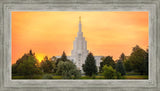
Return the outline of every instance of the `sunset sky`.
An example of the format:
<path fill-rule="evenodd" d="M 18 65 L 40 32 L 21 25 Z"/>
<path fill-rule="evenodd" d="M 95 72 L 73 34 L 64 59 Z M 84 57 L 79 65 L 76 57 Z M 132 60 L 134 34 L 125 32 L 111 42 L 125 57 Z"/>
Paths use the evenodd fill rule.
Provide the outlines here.
<path fill-rule="evenodd" d="M 122 51 L 126 55 L 130 55 L 134 46 L 138 45 L 142 48 L 146 50 L 148 47 L 148 12 L 103 12 L 99 11 L 93 12 L 67 12 L 57 12 L 59 11 L 51 12 L 20 12 L 12 12 L 12 64 L 16 62 L 16 60 L 24 55 L 24 53 L 28 53 L 31 48 L 34 53 L 35 51 L 36 57 L 40 60 L 42 60 L 44 56 L 52 57 L 53 56 L 60 56 L 64 50 L 69 57 L 73 48 L 73 42 L 77 34 L 78 30 L 79 16 L 81 16 L 82 27 L 82 31 L 85 38 L 87 42 L 87 49 L 95 56 L 99 55 L 104 56 L 109 56 L 107 55 L 113 56 L 113 59 L 118 59 Z"/>

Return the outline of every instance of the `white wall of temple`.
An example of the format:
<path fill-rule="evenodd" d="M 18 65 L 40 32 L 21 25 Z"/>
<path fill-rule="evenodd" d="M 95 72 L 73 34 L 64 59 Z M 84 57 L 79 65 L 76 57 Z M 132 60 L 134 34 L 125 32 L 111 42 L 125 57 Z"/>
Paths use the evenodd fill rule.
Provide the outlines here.
<path fill-rule="evenodd" d="M 100 64 L 100 62 L 102 62 L 101 58 L 104 56 L 94 56 L 94 57 L 96 61 L 96 65 L 98 70 L 99 70 Z M 82 65 L 85 63 L 86 57 L 82 57 L 82 60 L 79 65 L 77 61 L 76 63 L 74 62 L 72 63 L 75 63 L 76 66 L 80 68 L 80 70 L 83 70 Z M 71 56 L 67 56 L 67 59 L 72 60 L 70 61 L 76 61 L 76 58 L 74 58 Z M 56 58 L 60 58 L 62 56 L 56 56 Z M 86 55 L 88 55 L 87 53 Z M 53 59 L 54 61 L 54 58 Z"/>

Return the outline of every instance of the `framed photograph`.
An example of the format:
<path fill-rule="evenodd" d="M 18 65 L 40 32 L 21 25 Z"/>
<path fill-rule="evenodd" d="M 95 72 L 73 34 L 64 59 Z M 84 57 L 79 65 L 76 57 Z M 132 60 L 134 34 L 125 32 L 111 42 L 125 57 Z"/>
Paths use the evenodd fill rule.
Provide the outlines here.
<path fill-rule="evenodd" d="M 0 1 L 1 10 L 0 11 L 0 50 L 0 90 L 12 91 L 23 90 L 37 91 L 46 90 L 75 91 L 79 90 L 90 91 L 92 90 L 97 91 L 101 90 L 104 91 L 109 90 L 118 91 L 122 90 L 127 91 L 147 91 L 156 91 L 160 88 L 159 81 L 160 83 L 159 60 L 160 59 L 159 52 L 160 52 L 159 45 L 159 7 L 160 1 L 158 0 L 137 1 L 125 0 L 126 1 L 118 0 L 117 1 L 111 0 L 89 0 L 91 1 L 83 0 L 76 0 L 63 1 L 56 0 L 52 1 L 48 0 L 44 1 L 38 0 L 18 1 L 6 0 L 4 1 Z"/>

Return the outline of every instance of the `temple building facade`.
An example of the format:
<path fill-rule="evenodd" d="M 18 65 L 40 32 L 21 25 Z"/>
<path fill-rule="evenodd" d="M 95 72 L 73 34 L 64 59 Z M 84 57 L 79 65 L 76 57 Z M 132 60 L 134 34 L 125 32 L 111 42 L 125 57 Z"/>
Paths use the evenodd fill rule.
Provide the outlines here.
<path fill-rule="evenodd" d="M 72 60 L 76 65 L 79 70 L 84 70 L 82 68 L 82 64 L 86 63 L 85 62 L 85 60 L 87 56 L 89 51 L 87 49 L 87 41 L 86 41 L 84 36 L 83 38 L 82 26 L 81 21 L 81 17 L 79 17 L 79 30 L 77 34 L 77 36 L 74 41 L 73 44 L 73 50 L 71 52 L 71 58 Z"/>
<path fill-rule="evenodd" d="M 86 42 L 84 35 L 83 37 L 82 26 L 81 21 L 81 17 L 79 17 L 79 29 L 77 35 L 77 36 L 74 41 L 73 44 L 73 50 L 71 52 L 71 56 L 67 56 L 67 58 L 73 62 L 74 64 L 75 62 L 75 64 L 80 71 L 81 69 L 82 74 L 83 73 L 83 69 L 82 66 L 85 62 L 87 56 L 89 52 L 87 49 L 87 40 Z M 101 61 L 102 56 L 94 56 L 94 57 L 96 61 L 97 70 L 98 68 L 99 70 L 100 63 L 102 60 Z M 60 58 L 60 56 L 55 56 L 58 58 Z"/>
<path fill-rule="evenodd" d="M 89 52 L 87 49 L 87 40 L 86 42 L 84 35 L 83 37 L 82 26 L 81 21 L 81 17 L 79 17 L 79 29 L 77 35 L 77 36 L 74 41 L 73 44 L 73 50 L 71 51 L 71 55 L 70 59 L 76 64 L 77 68 L 83 72 L 83 70 L 82 66 L 85 62 L 87 56 Z M 94 57 L 96 61 L 97 68 L 99 68 L 101 60 L 101 57 L 103 56 L 94 56 Z"/>

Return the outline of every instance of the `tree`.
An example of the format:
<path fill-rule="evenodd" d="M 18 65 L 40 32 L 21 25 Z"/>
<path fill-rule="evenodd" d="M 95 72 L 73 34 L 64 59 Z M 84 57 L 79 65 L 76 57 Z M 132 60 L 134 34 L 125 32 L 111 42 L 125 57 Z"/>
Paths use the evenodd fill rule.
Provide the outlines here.
<path fill-rule="evenodd" d="M 45 55 L 44 60 L 42 60 L 41 64 L 40 62 L 41 68 L 43 71 L 43 72 L 47 73 L 51 73 L 55 72 L 55 62 L 50 60 L 49 60 L 47 56 L 46 57 Z"/>
<path fill-rule="evenodd" d="M 124 61 L 125 59 L 125 55 L 126 54 L 122 53 L 119 60 L 120 60 Z"/>
<path fill-rule="evenodd" d="M 74 65 L 71 61 L 67 61 L 63 62 L 65 61 L 60 61 L 58 64 L 58 66 L 57 73 L 61 75 L 63 75 L 61 76 L 65 79 L 71 79 L 73 74 L 74 78 L 80 78 L 80 72 L 81 71 L 77 70 L 75 63 Z"/>
<path fill-rule="evenodd" d="M 64 51 L 63 51 L 62 55 L 59 59 L 58 57 L 55 63 L 56 66 L 55 71 L 57 71 L 58 65 L 60 61 L 66 62 L 67 61 L 71 61 L 69 60 L 68 60 L 66 55 Z"/>
<path fill-rule="evenodd" d="M 116 71 L 120 73 L 121 73 L 122 76 L 126 74 L 123 64 L 123 61 L 122 60 L 118 60 L 118 61 L 116 65 Z"/>
<path fill-rule="evenodd" d="M 38 61 L 35 56 L 35 54 L 32 54 L 31 49 L 30 52 L 28 54 L 24 54 L 21 58 L 17 60 L 16 64 L 13 64 L 12 67 L 12 71 L 16 74 L 23 75 L 24 76 L 28 76 L 30 79 L 33 75 L 37 74 L 41 74 L 42 73 L 39 67 L 39 65 Z"/>
<path fill-rule="evenodd" d="M 124 67 L 126 71 L 127 72 L 131 72 L 133 70 L 131 61 L 127 60 L 125 61 L 124 62 Z"/>
<path fill-rule="evenodd" d="M 17 64 L 12 64 L 12 74 L 16 74 L 17 73 L 17 69 L 15 68 L 17 68 Z"/>
<path fill-rule="evenodd" d="M 85 61 L 85 65 L 84 63 L 82 67 L 83 67 L 83 70 L 87 76 L 91 76 L 98 73 L 97 72 L 96 62 L 92 53 L 89 53 Z"/>
<path fill-rule="evenodd" d="M 68 60 L 66 55 L 64 51 L 63 52 L 63 53 L 60 59 L 60 60 L 64 61 L 64 62 Z"/>
<path fill-rule="evenodd" d="M 148 64 L 148 61 L 147 63 L 148 59 L 148 56 L 146 51 L 141 48 L 137 45 L 132 49 L 131 57 L 130 55 L 129 60 L 129 62 L 130 60 L 134 71 L 137 72 L 139 72 L 141 74 L 146 74 L 146 70 L 148 67 L 147 68 Z"/>
<path fill-rule="evenodd" d="M 101 63 L 100 61 L 100 67 L 99 68 L 101 73 L 102 71 L 102 69 L 104 65 L 111 66 L 112 66 L 113 69 L 115 69 L 115 63 L 111 56 L 107 56 Z"/>
<path fill-rule="evenodd" d="M 144 74 L 148 75 L 148 63 L 149 57 L 148 52 L 149 50 L 147 48 L 146 53 L 146 55 L 144 63 L 145 63 L 144 66 L 145 64 L 144 70 L 145 68 L 144 73 Z"/>
<path fill-rule="evenodd" d="M 116 70 L 113 69 L 112 66 L 110 66 L 104 65 L 102 69 L 103 71 L 103 73 L 102 73 L 105 79 L 114 79 L 116 75 Z"/>

